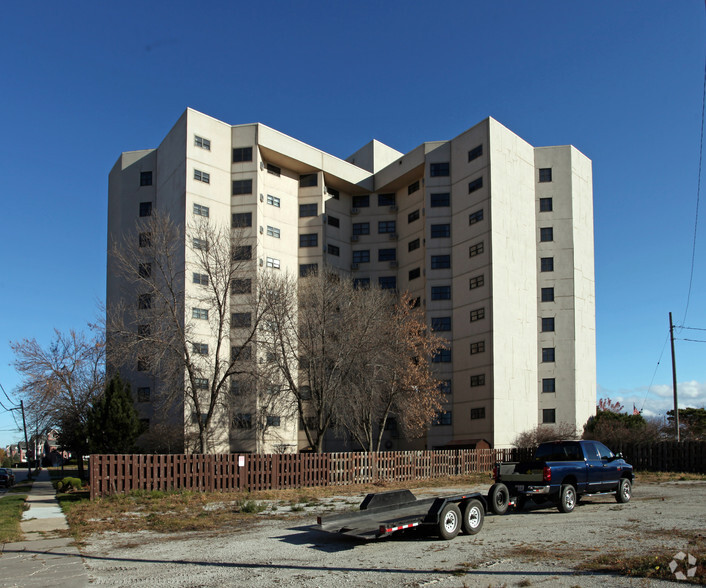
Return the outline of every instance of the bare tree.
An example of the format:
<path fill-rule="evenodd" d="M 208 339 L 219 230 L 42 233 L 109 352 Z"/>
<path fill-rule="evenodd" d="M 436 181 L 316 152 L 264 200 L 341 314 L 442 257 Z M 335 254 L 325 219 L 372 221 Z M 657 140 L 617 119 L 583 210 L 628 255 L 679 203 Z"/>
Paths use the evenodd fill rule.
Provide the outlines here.
<path fill-rule="evenodd" d="M 540 424 L 533 428 L 518 434 L 513 441 L 513 445 L 518 448 L 535 448 L 540 444 L 546 442 L 562 440 L 571 440 L 579 438 L 577 430 L 575 426 L 569 423 L 558 423 L 554 425 L 548 425 Z"/>
<path fill-rule="evenodd" d="M 22 380 L 17 392 L 26 399 L 27 414 L 33 414 L 37 426 L 41 422 L 43 428 L 56 425 L 60 430 L 63 444 L 75 454 L 78 460 L 79 475 L 83 474 L 83 456 L 87 448 L 85 430 L 88 413 L 93 403 L 102 394 L 105 378 L 105 343 L 103 330 L 94 329 L 90 335 L 72 330 L 67 334 L 56 330 L 54 338 L 48 347 L 43 347 L 34 338 L 10 343 L 15 356 L 14 367 L 21 374 Z"/>
<path fill-rule="evenodd" d="M 247 228 L 220 225 L 214 220 L 199 216 L 199 221 L 184 227 L 178 226 L 166 215 L 153 210 L 151 216 L 141 219 L 134 232 L 111 247 L 113 266 L 124 282 L 122 302 L 109 301 L 108 330 L 108 353 L 112 368 L 127 365 L 148 371 L 158 379 L 160 388 L 156 398 L 162 412 L 174 406 L 183 406 L 186 447 L 200 453 L 212 451 L 224 443 L 223 434 L 230 430 L 231 403 L 231 387 L 238 377 L 252 375 L 255 369 L 254 350 L 257 332 L 265 311 L 264 299 L 254 280 L 254 241 Z"/>
<path fill-rule="evenodd" d="M 422 311 L 414 306 L 406 293 L 401 298 L 393 297 L 388 291 L 371 288 L 357 293 L 355 313 L 374 317 L 375 325 L 370 342 L 359 356 L 348 387 L 340 407 L 340 422 L 365 451 L 379 451 L 388 420 L 393 416 L 405 438 L 414 438 L 423 434 L 436 414 L 441 410 L 443 398 L 439 385 L 431 370 L 431 359 L 440 350 L 448 347 L 445 340 L 432 332 L 427 326 Z"/>

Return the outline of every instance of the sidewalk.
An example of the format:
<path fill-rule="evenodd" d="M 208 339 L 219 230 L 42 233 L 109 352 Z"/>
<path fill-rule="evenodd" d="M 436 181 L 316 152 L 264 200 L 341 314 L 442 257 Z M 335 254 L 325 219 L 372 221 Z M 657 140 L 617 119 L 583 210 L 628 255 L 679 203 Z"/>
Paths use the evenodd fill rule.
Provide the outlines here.
<path fill-rule="evenodd" d="M 89 585 L 89 579 L 81 556 L 72 539 L 68 537 L 68 524 L 55 496 L 55 491 L 51 482 L 48 470 L 42 470 L 36 478 L 27 499 L 28 510 L 24 512 L 20 526 L 25 538 L 23 542 L 2 544 L 0 586 L 29 588 L 38 587 L 81 587 Z"/>

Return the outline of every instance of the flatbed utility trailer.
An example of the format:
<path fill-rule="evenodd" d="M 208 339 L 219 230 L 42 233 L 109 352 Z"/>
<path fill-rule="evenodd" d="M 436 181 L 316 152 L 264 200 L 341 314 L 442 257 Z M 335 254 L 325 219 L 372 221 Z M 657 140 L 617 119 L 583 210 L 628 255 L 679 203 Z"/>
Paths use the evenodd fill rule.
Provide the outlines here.
<path fill-rule="evenodd" d="M 318 528 L 323 531 L 369 540 L 381 538 L 403 530 L 418 528 L 426 528 L 445 540 L 453 539 L 461 530 L 466 534 L 476 534 L 482 529 L 485 513 L 487 507 L 486 498 L 479 493 L 474 493 L 418 499 L 408 490 L 398 490 L 389 492 L 368 494 L 361 504 L 358 511 L 317 517 Z"/>

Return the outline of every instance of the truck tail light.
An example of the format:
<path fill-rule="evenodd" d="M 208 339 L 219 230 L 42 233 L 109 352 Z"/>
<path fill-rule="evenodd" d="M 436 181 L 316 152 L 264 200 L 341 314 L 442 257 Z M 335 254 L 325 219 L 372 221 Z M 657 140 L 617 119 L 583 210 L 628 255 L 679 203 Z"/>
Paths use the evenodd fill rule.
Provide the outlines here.
<path fill-rule="evenodd" d="M 543 469 L 543 481 L 546 482 L 551 482 L 551 469 L 550 467 L 545 465 Z"/>

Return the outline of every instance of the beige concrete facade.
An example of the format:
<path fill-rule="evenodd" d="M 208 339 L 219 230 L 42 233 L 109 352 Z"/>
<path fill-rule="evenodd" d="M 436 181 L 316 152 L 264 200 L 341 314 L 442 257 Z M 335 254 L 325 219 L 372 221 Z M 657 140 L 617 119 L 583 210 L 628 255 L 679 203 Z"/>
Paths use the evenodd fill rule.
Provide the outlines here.
<path fill-rule="evenodd" d="M 541 423 L 570 423 L 579 429 L 594 411 L 596 383 L 592 189 L 591 161 L 571 146 L 535 148 L 490 117 L 451 140 L 425 143 L 405 154 L 373 140 L 344 161 L 261 124 L 231 126 L 189 108 L 157 149 L 122 154 L 110 175 L 108 224 L 110 241 L 134 227 L 140 202 L 151 201 L 188 229 L 195 204 L 210 207 L 210 222 L 229 225 L 232 213 L 252 212 L 253 273 L 282 270 L 298 276 L 303 266 L 327 264 L 349 273 L 354 279 L 376 281 L 418 297 L 430 324 L 450 340 L 451 351 L 433 366 L 446 385 L 447 411 L 430 428 L 426 438 L 407 445 L 391 436 L 385 448 L 469 446 L 482 438 L 495 447 L 509 446 L 517 434 Z M 267 452 L 286 445 L 292 451 L 305 445 L 294 420 L 283 422 L 271 438 L 257 439 L 232 430 L 226 417 L 213 450 Z M 108 260 L 107 306 L 133 294 L 115 275 Z M 132 373 L 134 387 L 159 385 L 143 373 Z M 234 182 L 251 179 L 251 192 L 233 194 Z M 155 179 L 151 187 L 140 187 L 140 171 L 152 171 Z M 300 235 L 315 235 L 316 246 L 301 248 Z M 250 160 L 240 161 L 233 150 L 252 148 Z M 186 275 L 191 275 L 189 248 L 185 244 L 183 261 Z M 153 418 L 149 402 L 136 404 L 145 418 Z M 205 342 L 212 335 L 205 321 L 200 327 Z M 210 175 L 208 184 L 195 178 L 204 172 Z M 187 280 L 185 297 L 194 286 Z M 188 416 L 183 416 L 184 428 L 190 427 Z M 303 217 L 299 206 L 310 205 Z M 242 406 L 243 413 L 257 407 Z"/>

